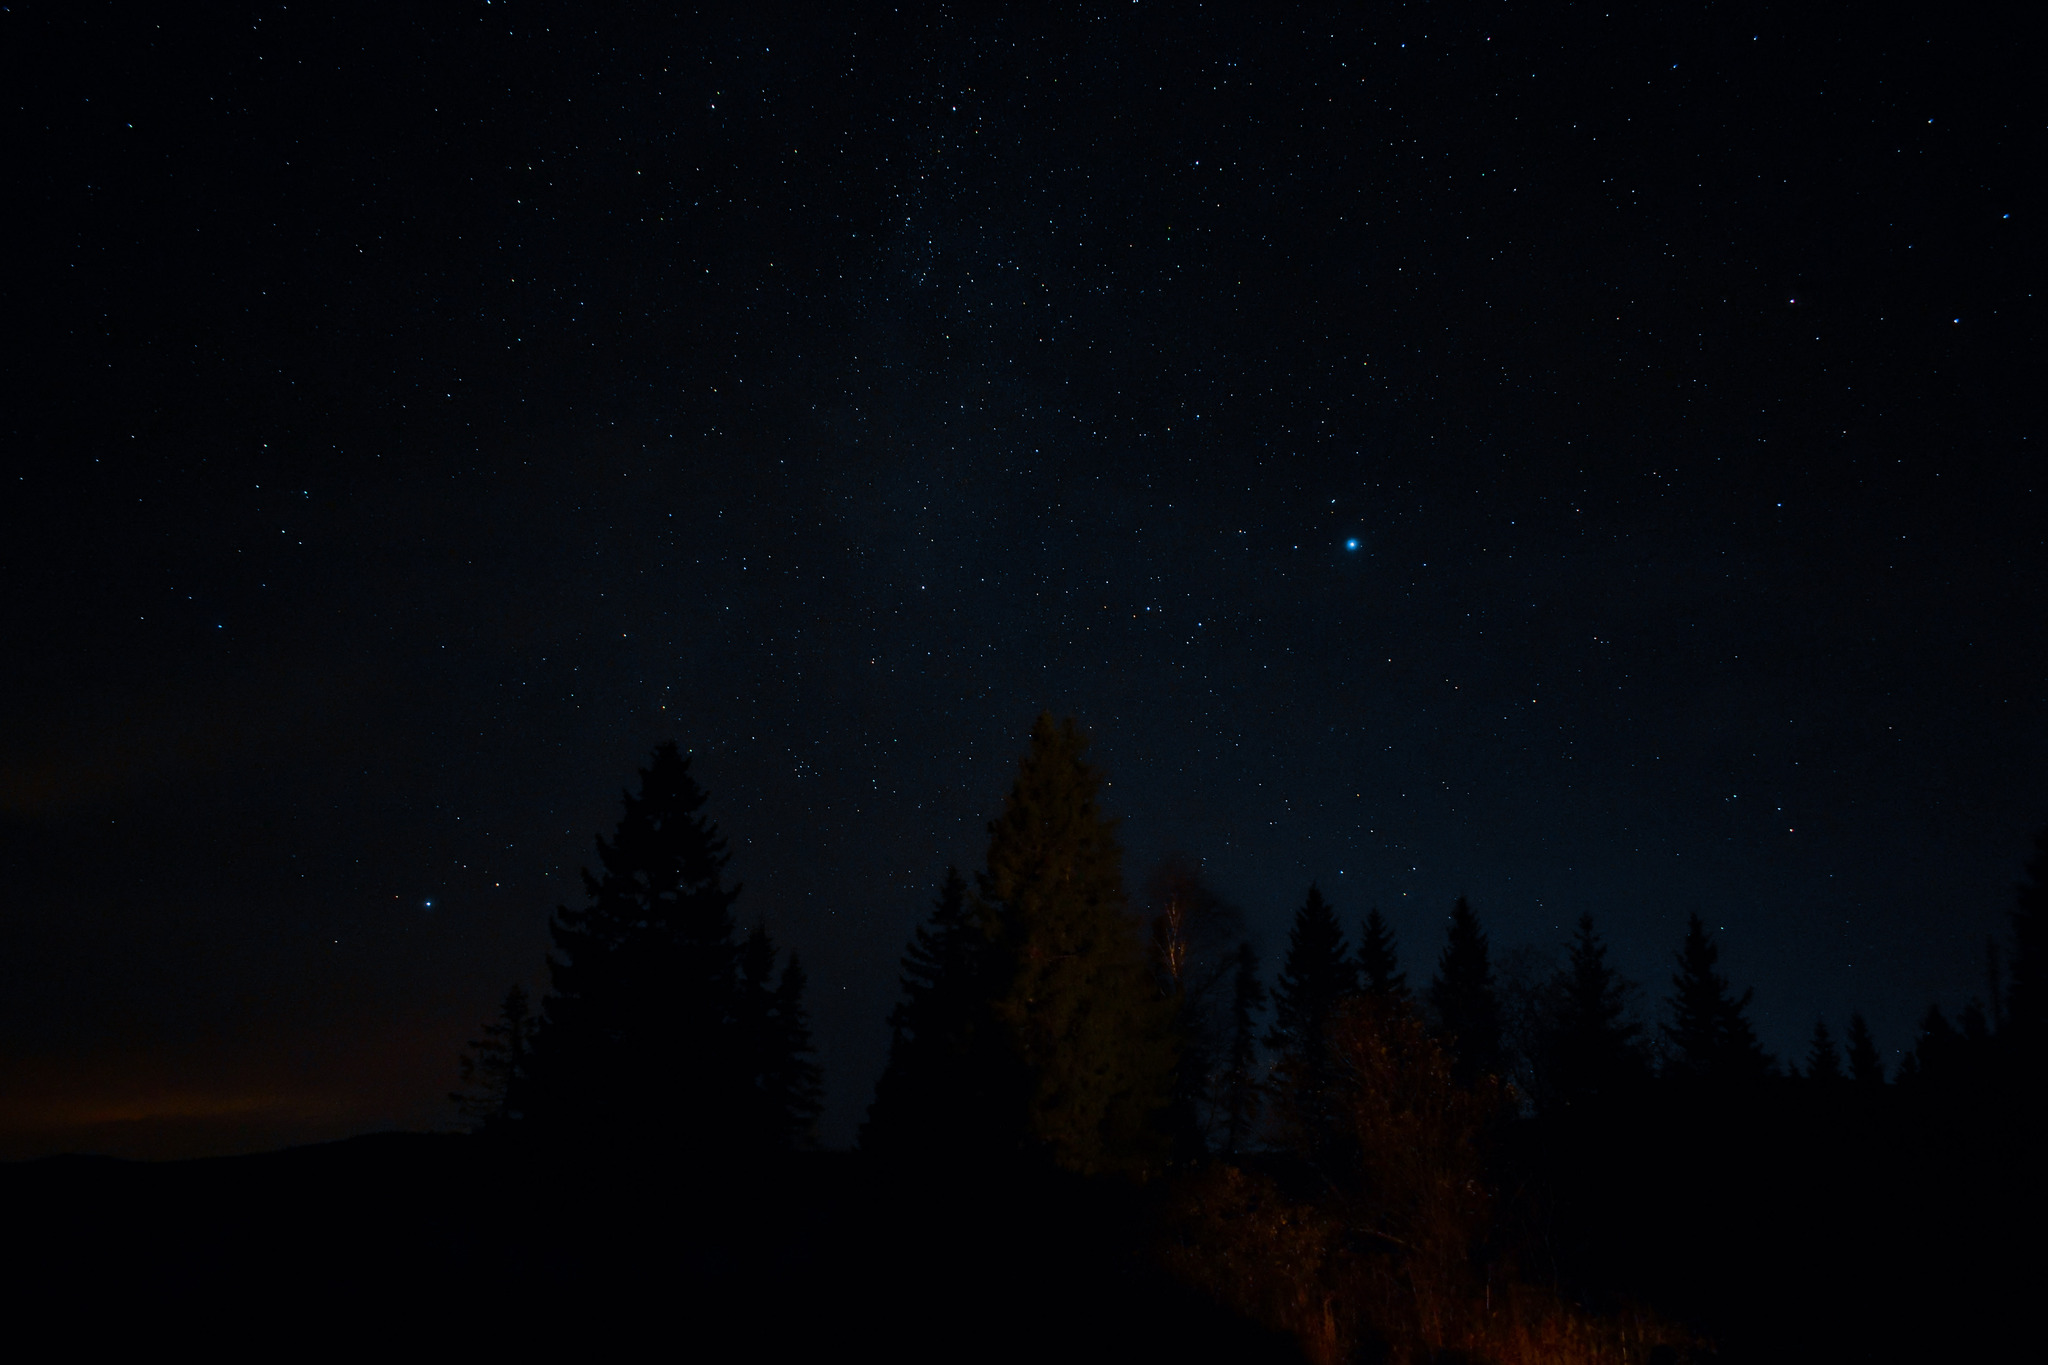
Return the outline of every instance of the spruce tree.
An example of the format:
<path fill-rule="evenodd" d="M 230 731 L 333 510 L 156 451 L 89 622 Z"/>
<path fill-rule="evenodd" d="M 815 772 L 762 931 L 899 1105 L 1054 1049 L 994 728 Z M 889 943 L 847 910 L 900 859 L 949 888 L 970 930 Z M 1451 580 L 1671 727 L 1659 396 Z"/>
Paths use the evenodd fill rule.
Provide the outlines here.
<path fill-rule="evenodd" d="M 1554 985 L 1552 1007 L 1541 1031 L 1539 1047 L 1542 1098 L 1545 1105 L 1568 1106 L 1618 1098 L 1635 1089 L 1648 1075 L 1640 1023 L 1628 1017 L 1628 984 L 1606 963 L 1605 950 L 1589 914 L 1581 914 L 1566 966 Z"/>
<path fill-rule="evenodd" d="M 805 1130 L 816 1109 L 816 1083 L 801 1013 L 801 969 L 786 973 L 779 987 L 767 985 L 775 950 L 763 933 L 750 944 L 751 962 L 744 973 L 731 910 L 740 889 L 724 884 L 727 849 L 714 824 L 701 813 L 707 797 L 690 773 L 690 759 L 665 742 L 640 772 L 641 791 L 624 795 L 624 813 L 611 840 L 597 839 L 600 873 L 582 873 L 589 904 L 581 908 L 558 907 L 551 923 L 550 988 L 517 1100 L 527 1120 L 553 1135 L 664 1149 L 783 1143 Z"/>
<path fill-rule="evenodd" d="M 1399 970 L 1395 937 L 1390 926 L 1376 906 L 1371 908 L 1363 925 L 1357 957 L 1361 989 L 1390 1003 L 1406 1005 L 1412 998 L 1404 973 Z"/>
<path fill-rule="evenodd" d="M 481 1038 L 471 1040 L 459 1061 L 459 1075 L 465 1090 L 448 1095 L 477 1131 L 490 1131 L 519 1116 L 517 1096 L 538 1024 L 525 987 L 516 983 L 507 990 L 496 1019 L 483 1025 Z"/>
<path fill-rule="evenodd" d="M 812 1058 L 814 1047 L 802 996 L 807 981 L 798 956 L 792 951 L 777 976 L 778 953 L 765 926 L 755 926 L 741 946 L 738 1011 L 732 1044 L 749 1052 L 743 1074 L 748 1082 L 744 1104 L 732 1117 L 732 1125 L 746 1148 L 776 1150 L 815 1145 L 817 1120 L 822 1108 L 822 1075 Z"/>
<path fill-rule="evenodd" d="M 1823 1018 L 1817 1018 L 1809 1047 L 1804 1076 L 1807 1081 L 1825 1084 L 1834 1084 L 1844 1079 L 1840 1055 L 1832 1035 Z"/>
<path fill-rule="evenodd" d="M 2009 980 L 2003 993 L 2003 1005 L 2006 1064 L 2025 1093 L 2038 1098 L 2048 1091 L 2048 827 L 2037 835 L 2033 852 L 2025 866 L 2026 879 L 2018 885 L 2010 918 L 2012 949 Z"/>
<path fill-rule="evenodd" d="M 1147 960 L 1138 924 L 1128 908 L 1114 821 L 1099 812 L 1100 772 L 1085 760 L 1086 741 L 1073 721 L 1041 713 L 1001 816 L 991 823 L 987 867 L 978 877 L 979 898 L 996 925 L 1005 983 L 993 1007 L 1023 1075 L 1023 1125 L 1025 1141 L 1068 1170 L 1141 1174 L 1163 1162 L 1167 1150 L 1161 1117 L 1172 1095 L 1175 1073 L 1170 1001 L 1163 999 Z"/>
<path fill-rule="evenodd" d="M 1922 1019 L 1913 1051 L 1902 1060 L 1898 1080 L 1904 1086 L 1951 1086 L 1959 1080 L 1963 1069 L 1966 1045 L 1964 1036 L 1947 1018 L 1938 1004 L 1931 1004 Z"/>
<path fill-rule="evenodd" d="M 1885 1068 L 1866 1021 L 1860 1013 L 1851 1014 L 1846 1036 L 1846 1047 L 1849 1078 L 1859 1086 L 1882 1086 L 1885 1082 Z"/>
<path fill-rule="evenodd" d="M 1690 916 L 1686 938 L 1677 956 L 1678 970 L 1673 978 L 1674 994 L 1667 999 L 1673 1019 L 1663 1030 L 1671 1048 L 1667 1070 L 1676 1077 L 1698 1081 L 1737 1082 L 1758 1079 L 1770 1072 L 1771 1062 L 1760 1046 L 1745 1012 L 1753 996 L 1753 987 L 1738 997 L 1732 996 L 1728 980 L 1717 972 L 1718 948 L 1697 914 Z"/>
<path fill-rule="evenodd" d="M 1504 1069 L 1501 1011 L 1490 962 L 1488 941 L 1466 899 L 1459 896 L 1454 905 L 1437 974 L 1429 988 L 1428 999 L 1439 1033 L 1454 1061 L 1454 1070 L 1462 1081 L 1485 1075 L 1500 1076 Z"/>
<path fill-rule="evenodd" d="M 1257 1131 L 1262 1099 L 1258 1073 L 1256 1016 L 1267 994 L 1259 979 L 1257 955 L 1250 941 L 1241 943 L 1234 957 L 1231 1005 L 1231 1034 L 1220 1085 L 1219 1106 L 1222 1112 L 1225 1150 L 1231 1153 L 1243 1151 Z"/>
<path fill-rule="evenodd" d="M 995 1028 L 992 1006 L 998 961 L 988 919 L 969 897 L 966 881 L 956 867 L 949 866 L 927 920 L 916 928 L 901 961 L 901 998 L 889 1016 L 890 1052 L 859 1140 L 863 1149 L 967 1156 L 984 1150 L 1005 1133 L 1013 1144 L 1021 1117 L 1003 1111 L 1014 1106 L 1018 1084 L 1008 1076 L 1010 1056 Z"/>
<path fill-rule="evenodd" d="M 1286 1058 L 1306 1060 L 1318 1052 L 1326 1027 L 1342 1000 L 1358 992 L 1358 974 L 1337 916 L 1314 883 L 1295 915 L 1281 974 L 1272 991 L 1274 1019 L 1266 1038 L 1267 1045 Z"/>

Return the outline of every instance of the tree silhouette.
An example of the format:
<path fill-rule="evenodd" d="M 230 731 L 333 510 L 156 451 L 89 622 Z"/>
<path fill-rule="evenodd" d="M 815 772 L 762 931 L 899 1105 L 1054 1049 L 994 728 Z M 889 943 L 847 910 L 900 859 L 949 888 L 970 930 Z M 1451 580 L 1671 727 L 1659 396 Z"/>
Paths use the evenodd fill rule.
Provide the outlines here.
<path fill-rule="evenodd" d="M 1899 1084 L 1909 1087 L 1933 1085 L 1950 1088 L 1962 1078 L 1969 1060 L 1967 1036 L 1950 1022 L 1938 1004 L 1931 1004 L 1921 1020 L 1913 1051 L 1902 1059 L 1898 1075 Z"/>
<path fill-rule="evenodd" d="M 1274 1019 L 1265 1042 L 1281 1055 L 1307 1059 L 1318 1049 L 1323 1032 L 1341 1001 L 1358 991 L 1358 975 L 1336 915 L 1316 885 L 1312 884 L 1295 916 L 1281 973 L 1272 991 Z"/>
<path fill-rule="evenodd" d="M 2024 1092 L 2039 1097 L 2048 1091 L 2048 827 L 2036 836 L 2033 852 L 2025 866 L 2026 879 L 2018 885 L 2010 918 L 2012 949 L 2009 982 L 2004 993 L 2002 1033 L 2006 1035 L 2007 1062 Z"/>
<path fill-rule="evenodd" d="M 1109 1170 L 1142 1173 L 1163 1160 L 1168 1149 L 1159 1116 L 1171 1099 L 1175 1070 L 1170 1001 L 1162 999 L 1127 904 L 1114 821 L 1101 815 L 1096 801 L 1103 776 L 1084 759 L 1087 743 L 1074 722 L 1040 714 L 1002 814 L 991 823 L 987 867 L 977 880 L 980 899 L 994 919 L 1007 982 L 994 1005 L 1024 1076 L 1023 1123 L 1027 1139 L 1063 1167 L 1084 1173 Z"/>
<path fill-rule="evenodd" d="M 750 940 L 745 974 L 730 908 L 740 891 L 723 883 L 727 849 L 714 824 L 701 814 L 706 797 L 674 743 L 663 743 L 640 773 L 641 792 L 624 794 L 624 813 L 611 840 L 596 840 L 601 873 L 582 872 L 589 903 L 583 908 L 558 907 L 551 924 L 550 991 L 517 1097 L 520 1110 L 535 1125 L 556 1135 L 666 1148 L 786 1142 L 805 1130 L 816 1109 L 816 1078 L 806 1059 L 808 1032 L 801 1019 L 802 970 L 787 970 L 778 989 L 767 985 L 775 950 L 763 931 Z"/>
<path fill-rule="evenodd" d="M 1739 998 L 1732 996 L 1728 981 L 1715 970 L 1719 950 L 1697 914 L 1690 916 L 1686 938 L 1677 956 L 1678 970 L 1673 979 L 1674 994 L 1667 998 L 1673 1020 L 1663 1030 L 1672 1050 L 1667 1066 L 1669 1073 L 1681 1079 L 1723 1082 L 1754 1080 L 1768 1073 L 1772 1062 L 1760 1046 L 1746 1014 L 1754 989 L 1746 990 Z"/>
<path fill-rule="evenodd" d="M 1455 901 L 1437 974 L 1428 989 L 1428 999 L 1439 1033 L 1454 1061 L 1454 1070 L 1462 1081 L 1485 1075 L 1500 1076 L 1504 1069 L 1501 1010 L 1491 967 L 1488 941 L 1465 897 Z"/>
<path fill-rule="evenodd" d="M 1195 1158 L 1225 1138 L 1228 1120 L 1224 1095 L 1233 1024 L 1232 1003 L 1233 975 L 1243 928 L 1241 912 L 1218 896 L 1193 858 L 1170 852 L 1147 880 L 1147 896 L 1154 964 L 1161 992 L 1172 1001 L 1177 1062 L 1175 1093 L 1166 1119 L 1180 1158 Z"/>
<path fill-rule="evenodd" d="M 1846 1048 L 1849 1078 L 1858 1085 L 1882 1085 L 1885 1081 L 1885 1067 L 1864 1017 L 1859 1013 L 1852 1013 L 1846 1035 Z"/>
<path fill-rule="evenodd" d="M 1566 966 L 1557 979 L 1539 1047 L 1542 1100 L 1548 1106 L 1568 1106 L 1627 1095 L 1649 1077 L 1640 1023 L 1628 1018 L 1628 984 L 1606 963 L 1605 950 L 1589 914 L 1581 914 Z"/>
<path fill-rule="evenodd" d="M 482 1037 L 470 1041 L 459 1061 L 459 1075 L 465 1090 L 451 1093 L 449 1098 L 478 1131 L 490 1130 L 519 1116 L 515 1099 L 538 1026 L 525 986 L 516 983 L 507 990 L 496 1019 L 481 1026 Z"/>
<path fill-rule="evenodd" d="M 989 921 L 958 869 L 949 866 L 927 920 L 917 927 L 901 961 L 902 998 L 890 1013 L 891 1050 L 859 1142 L 864 1149 L 963 1154 L 982 1151 L 1001 1133 L 1014 1143 L 1021 1118 L 1016 1113 L 1018 1082 L 1008 1074 L 1013 1062 L 996 1027 L 991 1008 L 998 964 Z"/>
<path fill-rule="evenodd" d="M 1404 973 L 1399 970 L 1395 937 L 1390 926 L 1376 906 L 1370 909 L 1362 928 L 1357 960 L 1362 990 L 1393 1003 L 1405 1004 L 1412 999 Z"/>
<path fill-rule="evenodd" d="M 735 1045 L 751 1052 L 744 1074 L 751 1083 L 745 1106 L 735 1115 L 735 1125 L 747 1147 L 779 1149 L 814 1145 L 822 1100 L 822 1075 L 812 1058 L 814 1047 L 802 998 L 806 980 L 798 955 L 792 952 L 776 978 L 777 951 L 765 926 L 756 926 L 741 946 L 738 1012 L 734 1034 Z"/>
<path fill-rule="evenodd" d="M 1311 1146 L 1337 1135 L 1332 1114 L 1323 1115 L 1332 1122 L 1316 1123 L 1318 1097 L 1329 1093 L 1334 1080 L 1326 1042 L 1328 1027 L 1342 1003 L 1357 994 L 1358 978 L 1338 918 L 1316 884 L 1312 884 L 1295 916 L 1282 969 L 1272 991 L 1273 1019 L 1264 1040 L 1275 1053 L 1275 1079 L 1288 1094 L 1296 1143 L 1306 1142 Z"/>
<path fill-rule="evenodd" d="M 1235 953 L 1232 983 L 1230 1038 L 1220 1085 L 1219 1106 L 1222 1114 L 1225 1151 L 1233 1153 L 1244 1150 L 1257 1130 L 1262 1100 L 1258 1069 L 1256 1017 L 1267 995 L 1259 979 L 1257 955 L 1250 942 L 1243 942 Z"/>
<path fill-rule="evenodd" d="M 1834 1039 L 1823 1018 L 1817 1019 L 1810 1043 L 1803 1077 L 1809 1081 L 1827 1084 L 1838 1083 L 1844 1079 L 1841 1058 Z"/>

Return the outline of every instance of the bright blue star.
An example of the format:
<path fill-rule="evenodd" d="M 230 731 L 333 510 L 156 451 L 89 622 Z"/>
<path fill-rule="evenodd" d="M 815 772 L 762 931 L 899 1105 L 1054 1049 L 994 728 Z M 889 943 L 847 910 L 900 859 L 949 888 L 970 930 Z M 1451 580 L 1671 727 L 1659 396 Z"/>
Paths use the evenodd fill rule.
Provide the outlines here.
<path fill-rule="evenodd" d="M 1345 548 L 1349 551 L 1357 551 L 1360 547 L 1360 541 L 1356 538 L 1349 538 L 1345 543 Z"/>

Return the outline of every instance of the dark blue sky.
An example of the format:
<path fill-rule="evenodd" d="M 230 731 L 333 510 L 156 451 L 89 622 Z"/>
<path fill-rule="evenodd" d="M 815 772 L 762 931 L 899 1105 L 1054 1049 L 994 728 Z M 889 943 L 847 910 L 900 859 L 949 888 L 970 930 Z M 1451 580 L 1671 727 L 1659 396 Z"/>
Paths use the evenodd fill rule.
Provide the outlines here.
<path fill-rule="evenodd" d="M 1273 956 L 1312 877 L 1352 923 L 1377 902 L 1425 976 L 1453 896 L 1469 894 L 1500 950 L 1555 947 L 1590 910 L 1654 1011 L 1687 913 L 1707 917 L 1772 1049 L 1795 1053 L 1816 1016 L 1864 1011 L 1889 1052 L 1929 1002 L 1972 996 L 2048 793 L 2039 437 L 2039 97 L 1987 36 L 1708 11 L 1676 19 L 1400 6 L 1227 20 L 1200 5 L 775 25 L 756 17 L 506 4 L 401 25 L 274 8 L 216 27 L 34 6 L 0 17 L 27 98 L 8 114 L 28 228 L 8 300 L 26 355 L 9 379 L 0 856 L 4 856 L 6 1148 L 188 1151 L 444 1121 L 455 1052 L 511 979 L 539 981 L 545 922 L 656 740 L 691 747 L 747 889 L 739 905 L 807 959 L 835 1141 L 849 1137 L 880 1063 L 897 953 L 948 860 L 972 868 L 1036 710 L 1076 714 L 1096 735 L 1136 884 L 1170 846 L 1202 858 Z"/>

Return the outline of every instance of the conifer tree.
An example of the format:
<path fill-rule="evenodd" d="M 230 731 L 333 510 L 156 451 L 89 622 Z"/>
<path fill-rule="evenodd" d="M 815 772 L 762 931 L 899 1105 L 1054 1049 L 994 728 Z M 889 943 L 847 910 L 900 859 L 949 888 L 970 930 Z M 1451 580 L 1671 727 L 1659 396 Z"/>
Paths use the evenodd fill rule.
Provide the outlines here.
<path fill-rule="evenodd" d="M 967 1155 L 984 1150 L 999 1132 L 1014 1141 L 1020 1117 L 997 1111 L 1016 1102 L 1017 1082 L 1006 1075 L 1012 1061 L 999 1036 L 991 1009 L 998 962 L 989 923 L 957 868 L 949 866 L 927 920 L 917 927 L 901 961 L 901 998 L 890 1014 L 891 1050 L 859 1142 L 864 1149 Z"/>
<path fill-rule="evenodd" d="M 1241 943 L 1234 957 L 1230 1041 L 1223 1071 L 1220 1098 L 1226 1152 L 1242 1152 L 1256 1134 L 1262 1101 L 1258 1072 L 1256 1014 L 1263 1005 L 1266 993 L 1259 979 L 1257 954 L 1249 941 Z"/>
<path fill-rule="evenodd" d="M 1454 1070 L 1461 1080 L 1503 1073 L 1502 1018 L 1490 961 L 1488 941 L 1465 897 L 1455 901 L 1437 974 L 1430 985 L 1428 998 L 1437 1029 L 1454 1061 Z"/>
<path fill-rule="evenodd" d="M 1949 1021 L 1938 1004 L 1931 1004 L 1922 1019 L 1913 1051 L 1902 1059 L 1898 1079 L 1903 1086 L 1950 1085 L 1957 1081 L 1964 1063 L 1965 1036 Z"/>
<path fill-rule="evenodd" d="M 1606 963 L 1605 950 L 1589 914 L 1581 914 L 1566 966 L 1555 983 L 1551 1012 L 1541 1031 L 1540 1062 L 1542 1100 L 1546 1105 L 1567 1106 L 1623 1096 L 1649 1077 L 1643 1048 L 1642 1025 L 1628 1017 L 1628 984 Z"/>
<path fill-rule="evenodd" d="M 977 880 L 980 900 L 996 924 L 1005 982 L 994 1007 L 1023 1075 L 1023 1124 L 1025 1140 L 1071 1171 L 1145 1173 L 1164 1160 L 1167 1150 L 1161 1117 L 1172 1095 L 1176 1069 L 1169 1000 L 1162 999 L 1126 898 L 1114 821 L 1099 813 L 1100 772 L 1085 760 L 1086 741 L 1071 718 L 1059 722 L 1042 713 L 1001 816 L 991 823 L 987 867 Z"/>
<path fill-rule="evenodd" d="M 514 983 L 508 990 L 496 1019 L 483 1025 L 481 1038 L 471 1040 L 459 1061 L 459 1075 L 465 1090 L 449 1094 L 450 1099 L 478 1131 L 488 1131 L 520 1116 L 514 1105 L 538 1024 L 524 985 Z"/>
<path fill-rule="evenodd" d="M 1147 880 L 1147 895 L 1154 966 L 1160 991 L 1171 1002 L 1177 1066 L 1174 1095 L 1165 1119 L 1179 1158 L 1191 1160 L 1206 1154 L 1217 1140 L 1227 1137 L 1226 1090 L 1231 1043 L 1233 975 L 1243 928 L 1241 912 L 1217 895 L 1195 860 L 1170 852 Z"/>
<path fill-rule="evenodd" d="M 557 1135 L 666 1148 L 780 1142 L 805 1130 L 816 1109 L 816 1072 L 805 1057 L 809 1033 L 801 1019 L 802 970 L 786 971 L 779 988 L 766 983 L 775 953 L 764 933 L 751 942 L 745 971 L 730 909 L 740 889 L 724 884 L 727 849 L 714 824 L 701 813 L 707 799 L 674 743 L 663 743 L 640 773 L 641 792 L 624 794 L 624 813 L 611 840 L 597 839 L 600 874 L 582 873 L 589 904 L 582 908 L 558 907 L 551 925 L 550 989 L 517 1099 L 526 1119 Z"/>
<path fill-rule="evenodd" d="M 1358 991 L 1358 968 L 1350 957 L 1340 922 L 1316 884 L 1312 884 L 1294 919 L 1281 974 L 1272 991 L 1274 1019 L 1265 1042 L 1284 1057 L 1307 1059 L 1316 1053 L 1329 1021 L 1342 1001 Z"/>
<path fill-rule="evenodd" d="M 1403 971 L 1399 971 L 1395 937 L 1390 926 L 1375 905 L 1369 912 L 1363 927 L 1357 956 L 1361 987 L 1366 993 L 1375 995 L 1390 1003 L 1407 1004 L 1412 997 Z"/>
<path fill-rule="evenodd" d="M 744 1106 L 733 1115 L 733 1125 L 747 1148 L 777 1150 L 814 1145 L 822 1097 L 822 1074 L 811 1058 L 814 1048 L 802 996 L 806 980 L 798 955 L 790 953 L 777 978 L 778 953 L 765 926 L 755 926 L 741 946 L 738 1015 L 733 1044 L 750 1052 L 744 1074 L 750 1083 Z"/>
<path fill-rule="evenodd" d="M 1745 1012 L 1754 994 L 1751 988 L 1738 997 L 1732 996 L 1728 980 L 1717 972 L 1718 948 L 1697 914 L 1690 916 L 1687 935 L 1677 956 L 1678 970 L 1673 979 L 1674 994 L 1666 1000 L 1672 1011 L 1672 1022 L 1663 1028 L 1672 1051 L 1667 1068 L 1673 1076 L 1694 1080 L 1733 1082 L 1758 1079 L 1767 1074 L 1772 1064 L 1760 1045 Z"/>
<path fill-rule="evenodd" d="M 2026 879 L 2018 885 L 2011 915 L 2012 949 L 2009 981 L 2004 992 L 2002 1033 L 2007 1034 L 2007 1062 L 2021 1085 L 2037 1097 L 2048 1092 L 2048 827 L 2036 837 L 2033 853 L 2025 866 Z"/>
<path fill-rule="evenodd" d="M 1823 1018 L 1817 1018 L 1810 1043 L 1804 1076 L 1807 1081 L 1825 1084 L 1834 1084 L 1844 1079 L 1840 1056 L 1832 1035 Z"/>
<path fill-rule="evenodd" d="M 1860 1013 L 1852 1013 L 1846 1035 L 1846 1047 L 1849 1079 L 1861 1086 L 1882 1086 L 1885 1082 L 1885 1068 L 1866 1021 Z"/>

